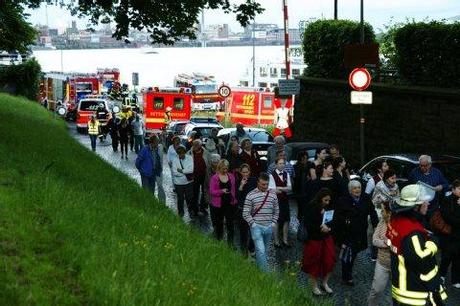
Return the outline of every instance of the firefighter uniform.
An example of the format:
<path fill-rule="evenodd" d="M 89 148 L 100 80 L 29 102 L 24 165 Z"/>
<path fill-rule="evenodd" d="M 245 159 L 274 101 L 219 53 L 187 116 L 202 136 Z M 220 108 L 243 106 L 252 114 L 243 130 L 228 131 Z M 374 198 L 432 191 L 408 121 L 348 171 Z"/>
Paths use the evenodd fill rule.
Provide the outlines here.
<path fill-rule="evenodd" d="M 417 217 L 417 212 L 413 210 L 416 205 L 420 205 L 427 200 L 416 200 L 421 193 L 419 189 L 419 185 L 407 185 L 401 192 L 401 198 L 391 206 L 393 212 L 387 231 L 388 244 L 391 249 L 392 296 L 394 305 L 444 305 L 443 301 L 447 299 L 447 295 L 443 286 L 442 281 L 438 272 L 438 267 L 435 256 L 438 250 L 437 246 L 430 238 L 427 231 Z"/>

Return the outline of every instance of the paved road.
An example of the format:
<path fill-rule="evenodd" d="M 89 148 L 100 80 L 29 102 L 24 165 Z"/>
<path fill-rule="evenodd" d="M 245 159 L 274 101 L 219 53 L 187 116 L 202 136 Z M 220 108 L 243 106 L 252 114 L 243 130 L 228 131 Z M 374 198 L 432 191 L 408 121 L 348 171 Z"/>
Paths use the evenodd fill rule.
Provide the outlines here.
<path fill-rule="evenodd" d="M 357 256 L 354 268 L 354 273 L 355 287 L 350 287 L 342 285 L 340 279 L 340 274 L 341 268 L 339 262 L 336 266 L 330 281 L 330 285 L 334 291 L 332 298 L 334 305 L 340 306 L 345 305 L 356 306 L 367 305 L 367 299 L 373 278 L 374 270 L 374 263 L 371 262 L 367 252 L 363 252 Z M 295 240 L 297 224 L 297 219 L 293 217 L 290 226 L 290 235 L 292 242 L 296 242 L 295 248 L 278 250 L 272 247 L 270 251 L 270 262 L 278 273 L 286 272 L 294 275 L 297 279 L 301 288 L 307 287 L 307 277 L 303 272 L 298 273 L 298 263 L 302 257 L 302 244 Z M 140 184 L 140 177 L 134 165 L 136 155 L 133 151 L 128 153 L 128 160 L 122 159 L 120 153 L 113 153 L 109 138 L 102 143 L 98 142 L 97 147 L 97 154 L 109 163 L 132 178 Z M 166 196 L 166 205 L 172 210 L 177 213 L 169 168 L 165 161 L 164 166 L 164 185 Z M 186 212 L 184 217 L 184 221 L 197 227 L 207 235 L 212 235 L 212 226 L 209 217 L 203 217 L 198 220 L 191 221 Z M 90 145 L 89 136 L 78 134 L 74 124 L 69 123 L 69 133 L 84 146 L 90 149 Z M 447 305 L 451 306 L 460 305 L 460 289 L 456 289 L 451 286 L 448 286 L 449 299 Z M 381 306 L 391 305 L 390 287 L 388 285 L 386 293 L 381 302 Z M 293 202 L 291 209 L 291 217 L 295 215 L 296 208 Z M 234 236 L 239 237 L 237 233 Z"/>

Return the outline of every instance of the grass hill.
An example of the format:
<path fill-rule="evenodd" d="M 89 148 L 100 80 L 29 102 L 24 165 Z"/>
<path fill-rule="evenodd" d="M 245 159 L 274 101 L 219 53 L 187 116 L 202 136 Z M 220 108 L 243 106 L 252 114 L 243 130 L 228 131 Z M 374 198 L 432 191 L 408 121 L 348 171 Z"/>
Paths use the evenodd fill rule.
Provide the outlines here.
<path fill-rule="evenodd" d="M 259 272 L 256 267 L 225 245 L 203 235 L 183 222 L 130 179 L 81 146 L 68 135 L 65 123 L 45 110 L 36 103 L 0 93 L 0 305 L 318 305 L 288 277 L 279 278 Z"/>

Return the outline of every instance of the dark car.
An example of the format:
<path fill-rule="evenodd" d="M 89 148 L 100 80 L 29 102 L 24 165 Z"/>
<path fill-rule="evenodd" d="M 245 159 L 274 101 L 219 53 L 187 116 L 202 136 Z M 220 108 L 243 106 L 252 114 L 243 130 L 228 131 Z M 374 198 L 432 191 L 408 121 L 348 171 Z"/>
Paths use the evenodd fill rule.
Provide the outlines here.
<path fill-rule="evenodd" d="M 315 158 L 316 150 L 318 149 L 329 148 L 329 144 L 320 142 L 293 142 L 291 143 L 287 143 L 287 147 L 288 145 L 292 150 L 290 163 L 294 166 L 297 162 L 297 157 L 300 152 L 306 152 L 308 153 L 308 157 L 309 159 L 313 159 Z"/>
<path fill-rule="evenodd" d="M 181 121 L 173 120 L 166 125 L 163 134 L 163 143 L 165 144 L 165 148 L 168 148 L 172 143 L 172 138 L 177 135 L 183 135 L 185 126 L 190 121 Z"/>
<path fill-rule="evenodd" d="M 204 142 L 210 137 L 212 129 L 216 128 L 220 131 L 223 127 L 215 120 L 204 118 L 192 118 L 184 127 L 184 132 L 180 136 L 182 145 L 186 145 L 188 141 L 188 138 L 192 132 L 196 132 L 199 136 Z"/>
<path fill-rule="evenodd" d="M 398 186 L 401 188 L 405 186 L 409 183 L 408 180 L 409 174 L 413 169 L 419 165 L 419 159 L 420 154 L 395 154 L 391 155 L 380 156 L 371 160 L 360 169 L 357 174 L 365 185 L 369 179 L 376 175 L 376 166 L 379 161 L 386 160 L 390 168 L 396 172 Z M 446 155 L 432 155 L 432 166 L 440 170 L 450 183 L 454 180 L 460 178 L 460 158 L 458 157 Z"/>

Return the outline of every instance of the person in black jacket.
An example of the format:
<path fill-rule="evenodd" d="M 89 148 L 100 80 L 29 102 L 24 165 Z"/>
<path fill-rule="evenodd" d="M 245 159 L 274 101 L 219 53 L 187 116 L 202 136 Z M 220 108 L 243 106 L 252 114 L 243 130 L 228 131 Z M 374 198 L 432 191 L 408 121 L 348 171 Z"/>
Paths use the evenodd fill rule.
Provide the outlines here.
<path fill-rule="evenodd" d="M 316 195 L 312 202 L 307 205 L 304 217 L 307 234 L 307 239 L 304 243 L 303 256 L 302 271 L 311 275 L 312 282 L 313 294 L 318 295 L 324 294 L 318 286 L 317 278 L 322 278 L 322 288 L 329 294 L 333 293 L 332 289 L 328 286 L 328 281 L 335 264 L 335 249 L 333 239 L 331 235 L 332 227 L 332 222 L 323 223 L 323 217 L 326 211 L 329 210 L 329 205 L 332 195 L 331 191 L 326 188 L 322 188 Z"/>
<path fill-rule="evenodd" d="M 460 180 L 456 179 L 452 184 L 452 194 L 445 199 L 440 209 L 442 218 L 446 224 L 450 226 L 451 230 L 450 233 L 441 237 L 441 255 L 440 275 L 445 279 L 449 265 L 452 263 L 451 274 L 451 281 L 454 287 L 460 289 Z"/>
<path fill-rule="evenodd" d="M 118 129 L 120 121 L 120 120 L 113 111 L 111 117 L 109 120 L 107 124 L 110 134 L 112 142 L 113 153 L 118 151 L 119 138 L 118 135 Z"/>
<path fill-rule="evenodd" d="M 246 197 L 249 192 L 257 188 L 257 179 L 251 175 L 251 170 L 249 164 L 242 164 L 239 169 L 236 185 L 237 189 L 237 201 L 239 216 L 239 220 L 240 242 L 242 252 L 246 255 L 248 250 L 252 252 L 254 249 L 254 245 L 252 239 L 249 239 L 249 226 L 242 216 L 243 208 Z"/>
<path fill-rule="evenodd" d="M 336 209 L 334 216 L 335 237 L 341 248 L 341 252 L 340 256 L 342 263 L 342 279 L 345 285 L 353 286 L 353 282 L 352 271 L 354 262 L 358 253 L 366 249 L 368 239 L 367 235 L 368 221 L 368 216 L 370 216 L 373 227 L 377 226 L 379 220 L 377 214 L 369 196 L 362 191 L 360 182 L 356 180 L 351 180 L 348 185 L 349 194 L 342 197 L 337 201 Z"/>
<path fill-rule="evenodd" d="M 293 192 L 295 197 L 297 201 L 297 205 L 298 209 L 297 218 L 301 221 L 307 204 L 307 195 L 308 185 L 311 181 L 310 171 L 308 165 L 308 153 L 305 151 L 303 151 L 298 154 L 297 158 L 297 162 L 294 167 L 295 177 L 294 175 Z"/>

